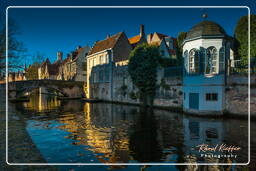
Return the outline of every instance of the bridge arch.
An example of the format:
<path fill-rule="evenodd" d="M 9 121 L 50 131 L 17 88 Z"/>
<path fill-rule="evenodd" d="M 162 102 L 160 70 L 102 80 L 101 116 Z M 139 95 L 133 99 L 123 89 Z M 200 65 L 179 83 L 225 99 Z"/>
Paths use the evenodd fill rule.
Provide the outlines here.
<path fill-rule="evenodd" d="M 75 81 L 55 80 L 23 80 L 25 81 L 20 81 L 12 82 L 8 83 L 8 97 L 11 99 L 16 99 L 16 98 L 21 96 L 23 92 L 31 92 L 33 89 L 42 87 L 43 88 L 50 90 L 53 90 L 59 94 L 65 96 L 63 97 L 76 98 L 80 98 L 84 97 L 84 91 L 83 87 L 85 83 L 83 82 Z"/>
<path fill-rule="evenodd" d="M 59 95 L 64 97 L 68 97 L 68 95 L 60 89 L 57 88 L 53 86 L 48 86 L 44 85 L 46 86 L 36 85 L 38 86 L 33 86 L 25 87 L 16 91 L 16 96 L 17 98 L 22 96 L 27 92 L 31 92 L 36 89 L 44 88 L 48 90 L 52 90 L 58 93 L 57 96 L 59 93 Z"/>

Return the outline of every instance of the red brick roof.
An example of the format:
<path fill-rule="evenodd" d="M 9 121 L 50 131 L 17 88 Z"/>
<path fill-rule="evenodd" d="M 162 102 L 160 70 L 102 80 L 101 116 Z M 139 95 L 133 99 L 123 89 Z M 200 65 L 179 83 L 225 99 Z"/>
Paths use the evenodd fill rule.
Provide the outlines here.
<path fill-rule="evenodd" d="M 114 47 L 116 43 L 119 38 L 123 33 L 124 32 L 120 32 L 104 40 L 99 41 L 95 43 L 95 44 L 90 51 L 88 55 L 90 55 L 104 50 L 109 49 Z"/>

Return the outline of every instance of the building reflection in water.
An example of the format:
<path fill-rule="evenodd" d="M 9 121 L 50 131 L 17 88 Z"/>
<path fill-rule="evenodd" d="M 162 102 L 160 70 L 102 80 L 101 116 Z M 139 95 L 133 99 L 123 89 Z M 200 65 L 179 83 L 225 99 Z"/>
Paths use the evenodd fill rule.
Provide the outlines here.
<path fill-rule="evenodd" d="M 248 143 L 247 139 L 248 131 L 247 122 L 242 122 L 238 120 L 229 120 L 228 122 L 221 119 L 212 119 L 192 117 L 183 117 L 184 133 L 184 142 L 185 162 L 190 163 L 201 163 L 199 162 L 208 163 L 247 163 L 248 159 Z M 240 147 L 242 149 L 238 151 L 229 152 L 225 151 L 219 151 L 217 147 L 215 151 L 199 152 L 199 148 L 197 146 L 202 144 L 206 144 L 210 147 L 220 146 L 224 143 L 227 147 L 232 146 Z M 189 170 L 196 170 L 199 168 L 209 170 L 220 170 L 224 168 L 229 171 L 233 166 L 191 166 L 185 166 Z M 231 157 L 206 157 L 201 155 L 206 154 L 229 155 L 237 155 L 237 158 Z M 240 166 L 235 166 L 238 168 L 243 168 Z"/>
<path fill-rule="evenodd" d="M 85 103 L 83 115 L 64 115 L 58 120 L 65 125 L 60 126 L 61 129 L 64 129 L 72 133 L 67 138 L 77 140 L 76 145 L 84 145 L 86 149 L 91 151 L 98 155 L 96 156 L 100 162 L 109 163 L 146 162 L 178 162 L 182 161 L 180 153 L 182 152 L 182 144 L 183 140 L 182 131 L 182 122 L 177 118 L 177 114 L 173 118 L 164 111 L 160 113 L 147 112 L 143 111 L 136 107 L 110 104 L 104 103 L 96 104 Z M 177 129 L 173 130 L 175 128 L 179 128 Z"/>
<path fill-rule="evenodd" d="M 58 129 L 70 133 L 65 135 L 66 139 L 72 140 L 72 146 L 78 146 L 94 154 L 98 162 L 107 163 L 151 162 L 167 162 L 171 163 L 198 162 L 235 162 L 227 159 L 225 161 L 199 157 L 201 155 L 195 147 L 200 144 L 209 144 L 214 145 L 224 143 L 243 147 L 241 152 L 243 155 L 238 158 L 236 162 L 247 162 L 247 156 L 246 131 L 247 127 L 246 122 L 242 122 L 238 120 L 227 120 L 191 117 L 177 113 L 172 113 L 162 110 L 147 111 L 135 106 L 130 106 L 105 103 L 85 103 L 76 100 L 68 101 L 60 101 L 55 98 L 45 97 L 41 95 L 36 97 L 26 104 L 28 107 L 38 111 L 49 110 L 59 108 L 49 115 L 47 113 L 45 119 L 59 121 Z M 175 166 L 179 170 L 190 169 L 186 166 Z M 111 168 L 118 168 L 126 166 L 111 166 Z M 85 160 L 85 163 L 93 162 Z M 63 139 L 60 139 L 61 143 L 63 143 Z M 240 125 L 235 128 L 234 125 Z M 239 135 L 239 138 L 234 135 Z"/>
<path fill-rule="evenodd" d="M 185 118 L 183 119 L 184 131 L 184 135 L 185 139 L 184 140 L 186 155 L 193 154 L 199 156 L 198 148 L 194 148 L 197 146 L 203 144 L 209 144 L 209 146 L 214 146 L 223 142 L 223 123 L 218 121 L 212 121 L 210 122 L 204 119 L 196 118 Z"/>
<path fill-rule="evenodd" d="M 41 112 L 41 111 L 57 109 L 60 105 L 60 100 L 58 100 L 56 95 L 52 95 L 39 93 L 40 89 L 34 89 L 29 96 L 29 102 L 24 103 L 24 107 L 29 109 Z"/>

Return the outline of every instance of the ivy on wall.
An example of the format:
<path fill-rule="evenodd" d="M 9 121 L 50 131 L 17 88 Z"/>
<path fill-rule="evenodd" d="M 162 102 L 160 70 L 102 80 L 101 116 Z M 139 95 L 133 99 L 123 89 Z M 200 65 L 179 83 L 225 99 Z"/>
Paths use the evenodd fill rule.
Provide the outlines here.
<path fill-rule="evenodd" d="M 133 84 L 138 88 L 138 92 L 140 101 L 143 106 L 153 106 L 153 101 L 155 96 L 155 92 L 157 87 L 156 81 L 157 83 L 157 68 L 159 65 L 159 60 L 161 57 L 159 50 L 159 48 L 155 45 L 149 45 L 145 43 L 145 44 L 138 45 L 131 53 L 129 57 L 128 71 L 131 77 Z"/>

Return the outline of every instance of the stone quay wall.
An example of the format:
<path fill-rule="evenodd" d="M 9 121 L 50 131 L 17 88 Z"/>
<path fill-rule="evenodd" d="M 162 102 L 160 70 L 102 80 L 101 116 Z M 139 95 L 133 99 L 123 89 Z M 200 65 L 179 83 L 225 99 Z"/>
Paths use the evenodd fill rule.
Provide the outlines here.
<path fill-rule="evenodd" d="M 231 75 L 227 77 L 225 92 L 225 114 L 231 114 L 234 116 L 241 116 L 245 117 L 248 116 L 248 75 L 238 74 L 240 75 Z M 172 109 L 177 109 L 182 110 L 183 102 L 183 96 L 182 77 L 174 76 L 165 77 L 163 69 L 159 69 L 157 76 L 157 83 L 158 87 L 156 91 L 156 96 L 154 100 L 154 104 L 156 107 L 160 107 Z M 139 104 L 139 100 L 137 94 L 138 90 L 132 83 L 132 81 L 127 70 L 127 66 L 114 66 L 113 71 L 112 81 L 109 85 L 112 92 L 112 97 L 109 101 L 126 103 L 135 104 Z M 251 88 L 250 95 L 251 101 L 250 106 L 251 116 L 256 117 L 256 76 L 251 74 Z M 97 96 L 100 97 L 100 95 Z"/>
<path fill-rule="evenodd" d="M 182 100 L 183 96 L 182 87 L 182 78 L 180 77 L 164 77 L 163 69 L 159 69 L 157 75 L 157 83 L 158 87 L 156 91 L 156 96 L 154 100 L 154 104 L 155 106 L 171 108 L 176 109 L 182 109 Z M 127 70 L 127 66 L 116 66 L 113 71 L 113 101 L 117 102 L 130 103 L 139 104 L 138 94 L 138 90 L 132 83 L 132 81 Z"/>
<path fill-rule="evenodd" d="M 230 114 L 237 115 L 248 116 L 248 101 L 249 103 L 248 92 L 249 89 L 248 84 L 248 75 L 240 75 L 236 74 L 234 75 L 230 75 L 227 79 L 227 83 L 225 91 L 225 108 L 227 113 L 232 113 Z M 250 109 L 251 115 L 252 117 L 256 117 L 256 76 L 255 74 L 251 74 L 250 83 Z"/>

